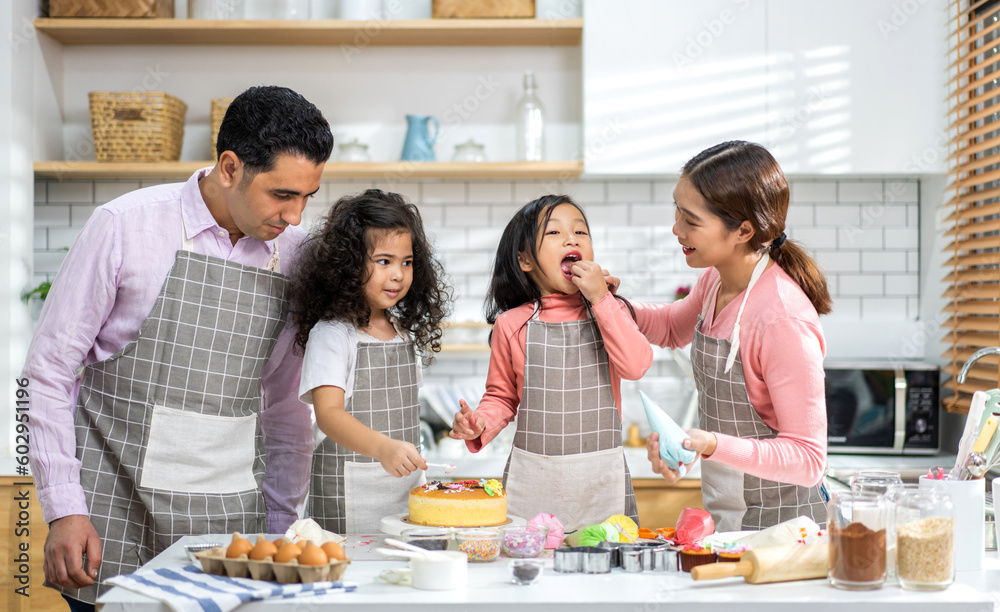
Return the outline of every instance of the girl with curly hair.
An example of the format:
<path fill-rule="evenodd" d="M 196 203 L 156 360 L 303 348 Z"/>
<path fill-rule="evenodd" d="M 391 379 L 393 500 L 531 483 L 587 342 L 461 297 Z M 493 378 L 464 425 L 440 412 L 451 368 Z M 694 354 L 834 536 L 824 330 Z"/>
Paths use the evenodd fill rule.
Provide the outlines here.
<path fill-rule="evenodd" d="M 516 433 L 504 477 L 510 515 L 532 517 L 542 512 L 556 515 L 568 531 L 605 521 L 610 515 L 625 514 L 638 521 L 635 499 L 621 444 L 621 379 L 638 380 L 652 364 L 652 349 L 636 325 L 628 303 L 609 292 L 608 274 L 595 260 L 589 225 L 583 212 L 568 196 L 546 195 L 526 205 L 515 214 L 502 234 L 487 295 L 487 320 L 494 325 L 485 395 L 474 412 L 462 401 L 450 436 L 464 440 L 470 451 L 478 452 L 516 418 Z"/>
<path fill-rule="evenodd" d="M 299 270 L 290 287 L 294 321 L 298 327 L 296 342 L 305 352 L 299 391 L 301 401 L 313 404 L 318 427 L 325 436 L 314 451 L 308 514 L 328 530 L 340 533 L 377 533 L 381 517 L 406 511 L 409 490 L 423 482 L 426 463 L 419 451 L 419 408 L 420 361 L 427 365 L 441 346 L 441 327 L 450 297 L 440 264 L 433 258 L 418 209 L 399 195 L 374 189 L 339 199 L 325 217 L 321 230 L 306 241 Z"/>

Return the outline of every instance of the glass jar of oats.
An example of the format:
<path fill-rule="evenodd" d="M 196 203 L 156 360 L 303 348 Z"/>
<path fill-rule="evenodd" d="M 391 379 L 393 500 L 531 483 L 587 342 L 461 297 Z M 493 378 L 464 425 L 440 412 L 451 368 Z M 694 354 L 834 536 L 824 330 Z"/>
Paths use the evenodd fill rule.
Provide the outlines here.
<path fill-rule="evenodd" d="M 896 568 L 900 586 L 905 589 L 918 590 L 940 590 L 948 587 L 954 580 L 954 515 L 952 502 L 949 495 L 936 489 L 908 489 L 901 493 L 895 504 Z"/>

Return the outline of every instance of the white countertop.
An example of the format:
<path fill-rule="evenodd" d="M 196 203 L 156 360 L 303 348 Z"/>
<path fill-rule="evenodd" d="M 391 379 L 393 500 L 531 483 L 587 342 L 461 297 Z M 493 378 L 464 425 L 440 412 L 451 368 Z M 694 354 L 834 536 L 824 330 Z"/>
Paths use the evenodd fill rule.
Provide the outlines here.
<path fill-rule="evenodd" d="M 717 612 L 722 605 L 741 611 L 793 612 L 798 610 L 852 612 L 990 612 L 998 609 L 996 593 L 1000 592 L 1000 562 L 994 553 L 988 553 L 983 571 L 958 573 L 955 583 L 942 592 L 910 592 L 891 585 L 872 591 L 845 591 L 830 587 L 824 579 L 761 585 L 746 584 L 741 578 L 695 583 L 688 574 L 652 572 L 630 574 L 614 568 L 609 574 L 562 574 L 552 571 L 552 560 L 547 560 L 543 576 L 532 586 L 515 586 L 508 582 L 506 560 L 502 559 L 490 563 L 469 565 L 469 584 L 466 589 L 451 591 L 419 591 L 408 586 L 384 584 L 377 576 L 382 569 L 406 566 L 403 561 L 354 560 L 343 579 L 358 583 L 358 590 L 305 599 L 250 603 L 238 608 L 238 612 L 312 612 L 362 609 L 366 611 L 396 611 L 400 609 L 446 609 L 506 610 L 515 605 L 523 612 L 558 609 L 587 610 L 654 611 L 673 607 L 689 612 Z M 169 612 L 168 606 L 146 597 L 115 587 L 101 598 L 102 612 Z M 182 543 L 225 540 L 228 536 L 188 536 L 151 561 L 146 567 L 178 567 L 186 564 Z"/>

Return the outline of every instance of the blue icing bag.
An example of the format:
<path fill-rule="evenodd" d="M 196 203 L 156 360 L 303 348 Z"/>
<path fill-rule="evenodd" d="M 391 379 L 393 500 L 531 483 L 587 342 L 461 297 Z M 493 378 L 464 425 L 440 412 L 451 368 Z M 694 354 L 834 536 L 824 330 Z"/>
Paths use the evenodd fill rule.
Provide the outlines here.
<path fill-rule="evenodd" d="M 679 471 L 683 477 L 687 469 L 681 464 L 690 464 L 696 459 L 697 455 L 695 451 L 686 449 L 682 446 L 683 440 L 688 437 L 685 431 L 665 412 L 650 399 L 641 389 L 639 392 L 651 429 L 659 435 L 659 453 L 662 460 L 672 469 Z"/>

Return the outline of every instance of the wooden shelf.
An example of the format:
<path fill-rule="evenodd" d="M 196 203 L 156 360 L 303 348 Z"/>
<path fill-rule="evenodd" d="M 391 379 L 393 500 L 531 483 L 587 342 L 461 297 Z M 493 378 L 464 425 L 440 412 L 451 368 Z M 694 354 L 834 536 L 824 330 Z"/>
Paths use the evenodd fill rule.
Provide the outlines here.
<path fill-rule="evenodd" d="M 321 20 L 283 21 L 161 19 L 41 18 L 34 21 L 35 28 L 65 45 L 282 45 L 305 46 L 354 45 L 359 46 L 579 46 L 582 40 L 583 19 L 484 19 L 369 21 Z"/>
<path fill-rule="evenodd" d="M 328 163 L 323 174 L 323 179 L 375 179 L 388 180 L 433 179 L 571 179 L 579 177 L 583 169 L 582 162 L 438 162 Z M 62 180 L 89 179 L 187 178 L 200 168 L 215 165 L 212 161 L 196 162 L 159 162 L 141 163 L 119 162 L 78 162 L 45 161 L 33 163 L 35 176 L 39 178 Z"/>

